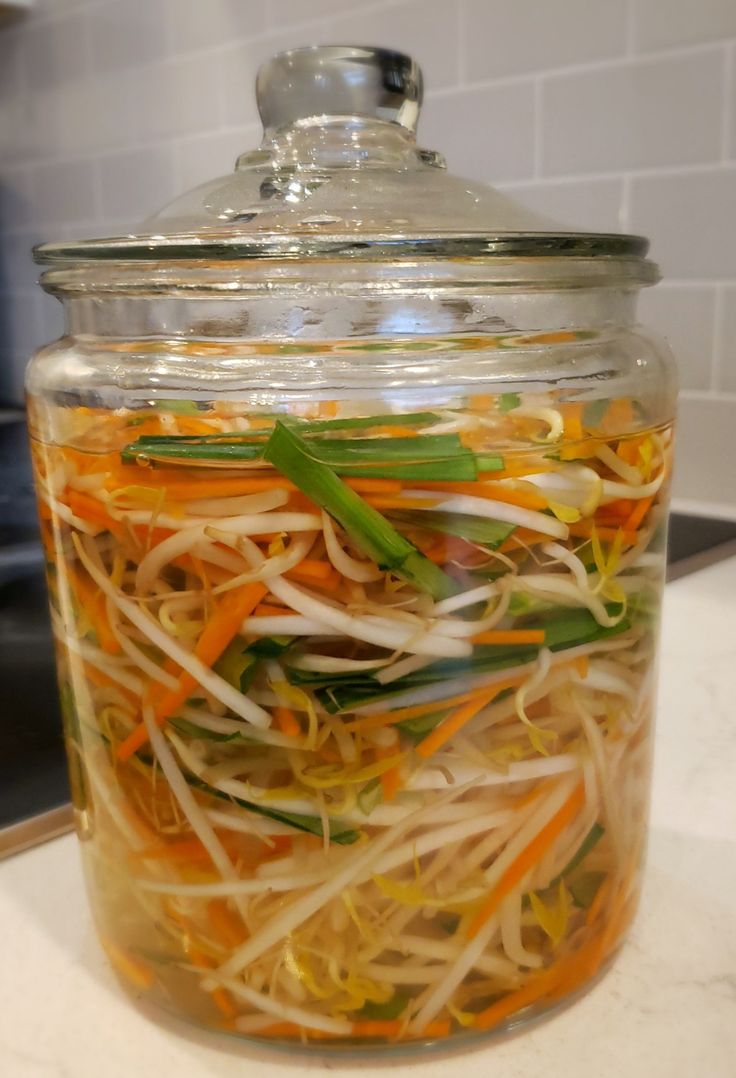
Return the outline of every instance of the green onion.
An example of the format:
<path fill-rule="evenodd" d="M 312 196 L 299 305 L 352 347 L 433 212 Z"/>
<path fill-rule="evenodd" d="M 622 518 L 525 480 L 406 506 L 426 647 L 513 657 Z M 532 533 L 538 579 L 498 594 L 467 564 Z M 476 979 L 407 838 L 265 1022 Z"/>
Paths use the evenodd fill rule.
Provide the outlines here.
<path fill-rule="evenodd" d="M 521 404 L 521 399 L 518 393 L 502 393 L 498 400 L 498 407 L 500 412 L 505 413 L 515 409 Z"/>
<path fill-rule="evenodd" d="M 591 828 L 577 851 L 571 859 L 557 876 L 551 881 L 550 886 L 558 884 L 563 877 L 575 870 L 600 840 L 606 831 L 603 826 L 596 822 Z"/>
<path fill-rule="evenodd" d="M 456 536 L 495 549 L 509 537 L 515 529 L 515 525 L 480 517 L 476 517 L 466 514 L 456 514 L 434 510 L 392 510 L 387 514 L 391 520 L 407 525 L 421 527 L 434 532 Z"/>
<path fill-rule="evenodd" d="M 300 434 L 346 429 L 368 429 L 377 426 L 425 426 L 440 422 L 441 416 L 431 412 L 420 412 L 416 413 L 395 414 L 361 417 L 351 417 L 310 421 L 293 421 L 285 417 L 284 422 L 293 422 Z"/>
<path fill-rule="evenodd" d="M 229 734 L 214 731 L 200 726 L 183 718 L 178 717 L 167 720 L 175 729 L 188 736 L 198 740 L 207 740 L 219 742 L 228 742 L 235 741 L 252 745 L 258 745 L 262 747 L 262 743 L 244 736 L 238 731 Z"/>
<path fill-rule="evenodd" d="M 419 742 L 452 712 L 449 708 L 435 713 L 404 721 L 396 724 L 396 728 L 412 740 Z"/>
<path fill-rule="evenodd" d="M 329 467 L 313 458 L 308 445 L 292 429 L 278 422 L 264 452 L 264 457 L 273 464 L 305 494 L 331 515 L 345 530 L 362 553 L 376 562 L 382 569 L 394 572 L 435 599 L 444 598 L 457 592 L 455 581 L 430 561 L 390 524 L 382 515 L 342 482 Z"/>
<path fill-rule="evenodd" d="M 349 711 L 359 706 L 438 682 L 472 677 L 530 663 L 536 659 L 540 649 L 535 646 L 486 646 L 478 645 L 468 659 L 442 659 L 394 681 L 384 689 L 373 680 L 363 675 L 364 680 L 341 684 L 334 678 L 329 686 L 318 689 L 315 694 L 329 713 Z M 555 652 L 613 636 L 631 628 L 627 617 L 611 628 L 600 626 L 588 610 L 555 607 L 553 615 L 537 619 L 534 625 L 545 630 L 545 646 Z M 621 609 L 615 604 L 607 604 L 607 612 L 614 613 Z"/>
<path fill-rule="evenodd" d="M 583 409 L 582 420 L 582 425 L 584 429 L 589 430 L 598 428 L 609 407 L 611 402 L 608 398 L 601 398 L 599 400 L 588 402 Z"/>
<path fill-rule="evenodd" d="M 358 793 L 356 798 L 357 804 L 360 810 L 365 816 L 369 816 L 378 803 L 382 800 L 382 790 L 380 777 L 375 777 L 365 784 Z"/>
<path fill-rule="evenodd" d="M 398 438 L 350 439 L 311 439 L 305 443 L 305 449 L 313 459 L 327 465 L 338 474 L 375 478 L 423 479 L 429 481 L 463 480 L 472 482 L 477 476 L 476 456 L 472 451 L 464 447 L 456 434 Z"/>
<path fill-rule="evenodd" d="M 402 1014 L 412 997 L 405 991 L 397 990 L 389 1000 L 384 1002 L 367 1001 L 357 1013 L 362 1019 L 373 1020 L 395 1020 Z"/>
<path fill-rule="evenodd" d="M 580 908 L 589 908 L 605 877 L 605 873 L 600 871 L 591 871 L 582 874 L 574 881 L 569 882 L 566 885 L 576 905 Z"/>
<path fill-rule="evenodd" d="M 297 830 L 323 837 L 324 833 L 321 818 L 314 816 L 284 812 L 259 805 L 223 792 L 191 774 L 186 774 L 185 778 L 189 785 L 219 799 L 227 801 L 254 813 L 292 827 Z M 338 827 L 334 820 L 330 826 L 329 841 L 343 845 L 351 845 L 359 839 L 360 833 L 355 829 L 332 830 L 333 825 Z"/>

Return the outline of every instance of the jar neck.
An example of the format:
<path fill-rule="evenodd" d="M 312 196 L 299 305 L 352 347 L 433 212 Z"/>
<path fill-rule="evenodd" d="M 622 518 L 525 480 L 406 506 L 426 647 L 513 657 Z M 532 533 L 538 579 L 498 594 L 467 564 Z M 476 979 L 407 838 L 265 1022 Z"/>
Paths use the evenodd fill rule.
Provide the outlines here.
<path fill-rule="evenodd" d="M 417 148 L 415 133 L 394 122 L 359 116 L 303 117 L 280 128 L 266 130 L 260 149 L 241 154 L 236 164 L 236 172 L 268 164 L 275 170 L 296 170 L 300 171 L 376 169 L 415 170 L 427 167 L 445 168 L 445 159 L 438 153 Z"/>
<path fill-rule="evenodd" d="M 347 280 L 329 285 L 319 278 L 319 267 L 314 267 L 315 280 L 303 269 L 292 282 L 281 280 L 276 286 L 254 281 L 251 288 L 222 293 L 173 288 L 157 291 L 57 291 L 65 309 L 68 334 L 96 338 L 214 340 L 248 343 L 290 342 L 297 346 L 301 342 L 343 343 L 390 340 L 425 341 L 428 349 L 441 348 L 444 339 L 503 338 L 501 347 L 512 347 L 517 336 L 547 335 L 554 344 L 554 335 L 576 334 L 607 335 L 634 324 L 637 292 L 633 289 L 593 289 L 516 291 L 511 288 L 482 291 L 446 286 L 403 287 L 397 279 L 387 288 L 380 280 L 358 282 Z"/>

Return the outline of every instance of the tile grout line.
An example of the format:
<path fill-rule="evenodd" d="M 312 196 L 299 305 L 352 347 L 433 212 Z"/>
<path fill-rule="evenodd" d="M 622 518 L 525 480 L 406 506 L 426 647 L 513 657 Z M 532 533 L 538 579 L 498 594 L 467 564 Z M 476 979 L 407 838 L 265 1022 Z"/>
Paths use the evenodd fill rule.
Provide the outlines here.
<path fill-rule="evenodd" d="M 709 384 L 711 392 L 717 393 L 721 390 L 722 362 L 724 340 L 724 325 L 726 304 L 725 287 L 723 283 L 719 283 L 716 287 L 713 320 L 713 343 Z"/>
<path fill-rule="evenodd" d="M 535 181 L 543 180 L 543 79 L 538 76 L 534 78 L 533 89 L 533 121 L 534 125 L 533 134 L 533 177 Z"/>
<path fill-rule="evenodd" d="M 627 232 L 631 231 L 631 224 L 630 220 L 631 206 L 632 174 L 628 172 L 623 175 L 622 180 L 621 199 L 619 213 L 619 226 L 623 231 Z"/>
<path fill-rule="evenodd" d="M 636 17 L 635 6 L 636 0 L 627 0 L 626 4 L 625 21 L 625 54 L 627 58 L 632 58 L 636 53 L 635 43 L 636 39 Z"/>
<path fill-rule="evenodd" d="M 731 132 L 734 110 L 734 99 L 736 88 L 734 84 L 734 73 L 736 44 L 725 45 L 725 56 L 723 94 L 723 108 L 721 138 L 721 162 L 727 162 L 729 158 Z"/>

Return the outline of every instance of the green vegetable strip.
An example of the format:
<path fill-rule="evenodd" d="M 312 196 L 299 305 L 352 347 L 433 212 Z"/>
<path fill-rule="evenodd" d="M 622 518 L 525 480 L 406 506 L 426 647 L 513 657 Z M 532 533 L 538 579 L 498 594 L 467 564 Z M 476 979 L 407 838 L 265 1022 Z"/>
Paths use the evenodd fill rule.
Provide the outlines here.
<path fill-rule="evenodd" d="M 368 1000 L 357 1013 L 363 1019 L 380 1021 L 385 1020 L 393 1021 L 401 1015 L 412 998 L 409 993 L 404 990 L 397 990 L 388 1001 L 380 1003 Z"/>
<path fill-rule="evenodd" d="M 227 801 L 256 814 L 290 826 L 296 829 L 322 837 L 324 833 L 320 818 L 307 815 L 289 813 L 265 807 L 242 799 L 223 792 L 190 774 L 186 774 L 185 778 L 189 785 L 219 799 Z M 329 840 L 338 844 L 349 845 L 358 840 L 360 833 L 353 829 L 330 831 Z"/>
<path fill-rule="evenodd" d="M 317 697 L 328 712 L 333 713 L 351 710 L 356 707 L 385 698 L 392 698 L 404 692 L 442 681 L 473 677 L 479 674 L 496 672 L 514 666 L 530 663 L 536 659 L 540 649 L 533 646 L 476 646 L 471 658 L 440 660 L 395 681 L 385 688 L 369 676 L 363 674 L 363 680 L 341 683 L 334 678 L 316 691 Z M 554 614 L 538 624 L 545 629 L 545 646 L 555 652 L 616 635 L 630 628 L 628 618 L 611 628 L 601 627 L 587 610 L 556 608 Z M 618 609 L 614 604 L 608 604 L 609 613 Z M 401 706 L 398 698 L 394 705 Z"/>
<path fill-rule="evenodd" d="M 425 426 L 440 422 L 441 417 L 435 413 L 427 412 L 395 414 L 361 417 L 342 418 L 301 422 L 285 417 L 284 422 L 293 423 L 300 434 L 346 429 L 367 429 L 377 426 Z"/>
<path fill-rule="evenodd" d="M 364 554 L 384 569 L 395 572 L 420 590 L 439 600 L 457 592 L 456 582 L 422 554 L 379 513 L 340 480 L 329 467 L 313 459 L 307 445 L 292 429 L 278 422 L 263 455 L 304 493 L 337 520 Z"/>
<path fill-rule="evenodd" d="M 561 880 L 579 866 L 600 840 L 605 832 L 605 828 L 596 822 L 591 828 L 577 851 L 563 869 L 550 883 L 550 887 L 557 885 Z"/>
<path fill-rule="evenodd" d="M 462 514 L 455 514 L 432 510 L 392 510 L 387 514 L 391 520 L 402 524 L 424 528 L 431 531 L 460 537 L 495 549 L 509 537 L 515 529 L 515 525 L 489 519 Z"/>

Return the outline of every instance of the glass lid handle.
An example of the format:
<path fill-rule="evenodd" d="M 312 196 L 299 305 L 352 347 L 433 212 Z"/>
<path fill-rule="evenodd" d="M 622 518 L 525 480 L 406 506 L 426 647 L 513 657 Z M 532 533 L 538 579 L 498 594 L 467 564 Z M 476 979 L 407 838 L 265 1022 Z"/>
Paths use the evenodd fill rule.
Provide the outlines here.
<path fill-rule="evenodd" d="M 394 123 L 413 133 L 416 129 L 423 92 L 422 72 L 417 63 L 408 55 L 382 48 L 347 46 L 314 46 L 279 53 L 260 67 L 256 82 L 256 99 L 266 135 L 296 124 L 308 125 L 332 117 L 358 117 Z"/>

